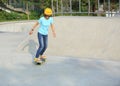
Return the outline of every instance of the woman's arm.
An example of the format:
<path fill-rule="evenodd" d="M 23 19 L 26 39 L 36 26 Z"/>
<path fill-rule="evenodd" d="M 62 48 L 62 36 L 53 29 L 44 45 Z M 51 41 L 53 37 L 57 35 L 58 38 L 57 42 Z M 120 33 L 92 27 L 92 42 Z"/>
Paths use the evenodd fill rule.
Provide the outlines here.
<path fill-rule="evenodd" d="M 56 37 L 56 34 L 55 29 L 53 24 L 51 24 L 51 28 L 53 35 L 53 37 Z"/>
<path fill-rule="evenodd" d="M 37 27 L 39 23 L 37 21 L 32 28 L 29 33 L 29 35 L 32 35 L 35 28 Z"/>

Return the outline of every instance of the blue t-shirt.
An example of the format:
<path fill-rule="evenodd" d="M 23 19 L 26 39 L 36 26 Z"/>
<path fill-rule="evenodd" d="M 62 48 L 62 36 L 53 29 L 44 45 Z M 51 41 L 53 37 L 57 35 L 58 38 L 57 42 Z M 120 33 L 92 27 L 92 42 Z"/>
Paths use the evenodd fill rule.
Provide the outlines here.
<path fill-rule="evenodd" d="M 51 17 L 48 19 L 44 18 L 46 17 L 41 17 L 38 21 L 40 25 L 38 32 L 42 34 L 43 35 L 48 35 L 48 30 L 50 26 L 53 22 L 53 18 Z"/>

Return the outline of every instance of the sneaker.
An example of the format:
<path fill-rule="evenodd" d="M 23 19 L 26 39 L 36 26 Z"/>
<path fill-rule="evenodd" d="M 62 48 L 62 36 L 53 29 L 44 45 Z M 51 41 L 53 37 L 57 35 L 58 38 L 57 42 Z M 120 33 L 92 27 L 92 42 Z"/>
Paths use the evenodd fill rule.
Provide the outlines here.
<path fill-rule="evenodd" d="M 35 63 L 36 62 L 40 61 L 40 59 L 38 58 L 34 58 Z"/>
<path fill-rule="evenodd" d="M 34 58 L 34 62 L 37 62 L 38 60 L 38 58 Z"/>
<path fill-rule="evenodd" d="M 41 58 L 40 57 L 41 61 L 45 62 L 46 60 L 46 58 Z"/>
<path fill-rule="evenodd" d="M 43 55 L 39 58 L 43 58 L 46 59 L 46 56 Z"/>

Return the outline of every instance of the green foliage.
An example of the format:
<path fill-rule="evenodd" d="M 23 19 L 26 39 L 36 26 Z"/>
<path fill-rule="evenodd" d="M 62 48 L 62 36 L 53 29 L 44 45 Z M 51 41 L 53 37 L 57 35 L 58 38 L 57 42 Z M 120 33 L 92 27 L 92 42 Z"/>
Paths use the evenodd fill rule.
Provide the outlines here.
<path fill-rule="evenodd" d="M 1 11 L 0 9 L 0 21 L 9 21 L 13 20 L 11 21 L 16 20 L 27 20 L 28 17 L 27 16 L 25 13 L 28 11 L 30 12 L 29 18 L 31 19 L 29 20 L 33 19 L 37 19 L 41 16 L 43 15 L 43 9 L 47 7 L 51 7 L 51 2 L 52 0 L 13 0 L 15 1 L 10 4 L 8 1 L 10 0 L 0 0 L 0 4 L 1 6 L 5 6 L 4 2 L 5 3 L 11 5 L 12 7 L 24 9 L 22 10 L 26 12 L 17 13 L 17 12 L 12 10 L 12 13 L 8 13 L 4 11 Z M 90 6 L 91 4 L 90 11 L 92 12 L 96 12 L 94 11 L 98 9 L 98 0 L 81 0 L 81 4 L 80 7 L 81 5 L 80 9 L 82 13 L 83 11 L 82 15 L 81 13 L 72 13 L 74 14 L 69 13 L 61 14 L 63 13 L 55 14 L 57 16 L 63 15 L 68 16 L 70 15 L 75 16 L 88 16 L 88 13 L 84 13 L 84 12 L 88 12 L 89 8 L 88 10 L 88 3 L 89 5 L 88 1 L 90 1 Z M 70 1 L 68 0 L 62 0 L 63 4 L 63 12 L 71 12 L 70 7 L 69 9 L 70 4 Z M 72 12 L 79 12 L 79 0 L 71 0 L 72 2 Z M 117 11 L 119 8 L 119 0 L 111 0 L 111 10 L 115 9 L 113 10 Z M 108 10 L 108 1 L 106 0 L 100 0 L 100 4 L 103 4 L 104 6 L 104 10 Z M 53 3 L 54 7 L 53 6 L 54 11 L 57 11 L 57 6 L 56 4 L 57 0 L 53 0 Z M 59 3 L 58 10 L 60 13 L 61 11 L 61 0 L 58 0 L 58 5 Z M 91 14 L 93 13 L 89 14 L 89 16 L 97 16 L 97 14 Z M 101 13 L 101 16 L 105 16 L 104 12 L 102 15 Z"/>
<path fill-rule="evenodd" d="M 0 22 L 3 21 L 8 21 L 21 20 L 27 20 L 27 15 L 22 13 L 18 13 L 12 12 L 13 13 L 8 13 L 4 11 L 0 11 Z M 32 11 L 29 16 L 30 17 L 30 21 L 31 20 L 39 19 L 41 15 L 40 16 L 37 12 L 33 11 Z"/>
<path fill-rule="evenodd" d="M 38 19 L 40 16 L 37 12 L 33 11 L 32 11 L 30 15 L 30 19 L 33 20 L 34 19 Z"/>
<path fill-rule="evenodd" d="M 23 20 L 27 19 L 27 16 L 25 14 L 21 14 L 12 12 L 13 13 L 8 13 L 4 11 L 0 11 L 0 21 L 8 21 L 19 20 Z"/>

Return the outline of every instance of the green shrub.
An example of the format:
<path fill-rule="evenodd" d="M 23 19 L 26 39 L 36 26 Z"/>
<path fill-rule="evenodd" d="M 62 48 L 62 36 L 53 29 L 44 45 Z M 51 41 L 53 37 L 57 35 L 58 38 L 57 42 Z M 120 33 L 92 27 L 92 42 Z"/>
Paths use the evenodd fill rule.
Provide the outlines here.
<path fill-rule="evenodd" d="M 27 20 L 27 15 L 23 13 L 18 13 L 14 12 L 8 13 L 4 11 L 0 11 L 0 21 L 10 21 L 23 20 Z M 39 19 L 40 15 L 36 12 L 32 11 L 29 16 L 30 18 L 30 20 L 37 19 Z"/>
<path fill-rule="evenodd" d="M 30 14 L 30 18 L 31 20 L 36 19 L 38 19 L 40 17 L 37 12 L 32 11 Z"/>

